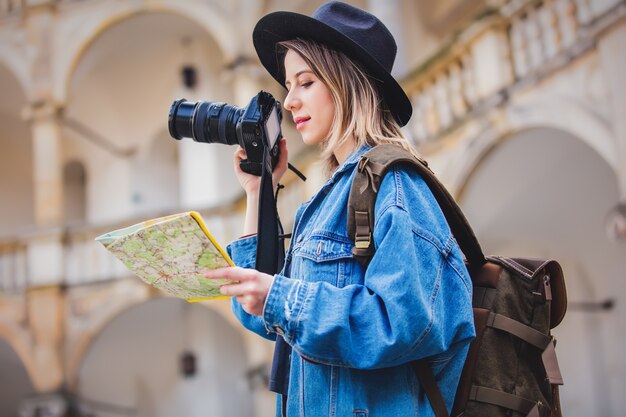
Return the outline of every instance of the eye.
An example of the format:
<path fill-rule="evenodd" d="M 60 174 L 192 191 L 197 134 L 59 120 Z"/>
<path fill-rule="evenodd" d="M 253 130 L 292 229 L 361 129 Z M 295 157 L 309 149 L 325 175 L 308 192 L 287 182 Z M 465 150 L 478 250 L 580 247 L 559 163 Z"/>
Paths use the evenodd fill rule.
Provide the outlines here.
<path fill-rule="evenodd" d="M 305 82 L 301 84 L 302 86 L 302 87 L 306 88 L 310 87 L 313 83 L 313 81 L 307 81 L 309 82 Z"/>

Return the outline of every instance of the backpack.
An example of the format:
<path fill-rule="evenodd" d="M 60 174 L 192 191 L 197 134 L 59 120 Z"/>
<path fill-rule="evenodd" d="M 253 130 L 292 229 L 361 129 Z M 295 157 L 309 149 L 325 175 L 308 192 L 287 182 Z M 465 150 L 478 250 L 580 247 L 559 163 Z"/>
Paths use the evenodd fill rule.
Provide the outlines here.
<path fill-rule="evenodd" d="M 348 204 L 348 234 L 355 243 L 353 250 L 354 257 L 366 264 L 375 252 L 373 240 L 374 208 L 377 191 L 387 170 L 397 164 L 408 164 L 415 168 L 431 189 L 466 259 L 466 263 L 473 285 L 473 308 L 476 337 L 471 343 L 456 393 L 451 416 L 478 417 L 494 416 L 499 417 L 561 417 L 558 386 L 563 384 L 555 352 L 555 340 L 550 331 L 562 321 L 566 310 L 566 293 L 562 269 L 556 260 L 538 260 L 493 256 L 485 257 L 475 235 L 458 205 L 428 167 L 427 163 L 396 145 L 378 145 L 364 154 L 358 162 L 356 175 L 351 186 Z M 427 358 L 411 363 L 437 417 L 448 417 L 448 411 L 440 392 Z"/>

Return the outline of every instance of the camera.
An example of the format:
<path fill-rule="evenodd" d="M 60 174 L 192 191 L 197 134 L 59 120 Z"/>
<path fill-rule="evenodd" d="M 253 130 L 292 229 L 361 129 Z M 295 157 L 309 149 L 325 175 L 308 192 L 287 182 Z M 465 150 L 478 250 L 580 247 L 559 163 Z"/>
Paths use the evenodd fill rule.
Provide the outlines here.
<path fill-rule="evenodd" d="M 282 114 L 280 102 L 274 99 L 273 95 L 261 90 L 245 107 L 239 107 L 220 102 L 199 101 L 194 103 L 183 99 L 174 101 L 169 111 L 168 126 L 170 135 L 175 139 L 190 138 L 197 142 L 208 143 L 220 143 L 228 145 L 239 145 L 246 151 L 247 159 L 241 161 L 240 166 L 243 171 L 259 176 L 261 175 L 264 155 L 267 151 L 271 162 L 272 171 L 278 160 L 279 148 L 278 143 L 282 135 L 281 130 Z"/>

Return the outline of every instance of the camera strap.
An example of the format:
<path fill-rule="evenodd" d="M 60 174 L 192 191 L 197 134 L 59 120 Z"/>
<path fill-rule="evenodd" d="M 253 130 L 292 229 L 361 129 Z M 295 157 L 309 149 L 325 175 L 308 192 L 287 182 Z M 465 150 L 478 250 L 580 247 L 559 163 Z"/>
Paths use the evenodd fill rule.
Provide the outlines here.
<path fill-rule="evenodd" d="M 259 201 L 256 270 L 273 275 L 281 269 L 284 262 L 284 248 L 281 243 L 285 241 L 279 237 L 283 232 L 278 216 L 276 204 L 276 198 L 274 194 L 272 178 L 271 159 L 267 150 L 264 154 L 262 168 Z M 283 417 L 285 414 L 285 409 L 288 391 L 289 379 L 291 346 L 281 337 L 277 337 L 275 347 L 269 384 L 269 390 L 282 395 Z"/>
<path fill-rule="evenodd" d="M 271 159 L 269 156 L 269 151 L 265 151 L 263 158 L 259 198 L 257 234 L 257 244 L 255 269 L 261 272 L 273 275 L 277 273 L 282 264 L 284 256 L 284 251 L 279 249 L 279 236 L 282 232 L 278 219 L 278 215 L 274 193 L 272 179 Z"/>

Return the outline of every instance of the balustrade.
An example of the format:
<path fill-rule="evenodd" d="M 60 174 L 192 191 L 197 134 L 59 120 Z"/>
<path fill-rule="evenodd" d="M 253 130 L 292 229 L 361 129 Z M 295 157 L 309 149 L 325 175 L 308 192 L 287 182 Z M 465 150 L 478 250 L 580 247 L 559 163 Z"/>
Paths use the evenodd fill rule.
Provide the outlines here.
<path fill-rule="evenodd" d="M 41 241 L 49 238 L 52 242 L 59 233 L 27 235 L 0 242 L 0 293 L 19 293 L 34 285 L 43 285 L 31 277 L 33 271 L 47 267 L 41 263 L 61 264 L 63 269 L 58 281 L 46 281 L 44 285 L 80 285 L 126 278 L 131 276 L 124 265 L 93 239 L 97 236 L 111 230 L 127 226 L 141 220 L 130 220 L 122 224 L 115 224 L 105 227 L 84 227 L 77 230 L 69 229 L 61 239 L 61 251 L 52 251 L 41 248 Z M 230 214 L 207 215 L 205 219 L 212 233 L 221 241 L 225 242 L 233 238 L 241 227 L 241 216 L 236 213 Z"/>
<path fill-rule="evenodd" d="M 12 242 L 0 243 L 0 292 L 13 293 L 19 293 L 28 287 L 27 276 L 26 247 L 22 242 Z"/>
<path fill-rule="evenodd" d="M 471 25 L 449 45 L 443 48 L 421 68 L 405 80 L 404 86 L 413 102 L 415 114 L 408 128 L 418 144 L 435 140 L 457 123 L 461 121 L 481 103 L 490 102 L 491 98 L 519 82 L 552 70 L 556 63 L 573 58 L 584 49 L 576 46 L 585 45 L 586 28 L 624 2 L 619 0 L 511 0 L 501 7 L 497 13 L 489 15 Z"/>

